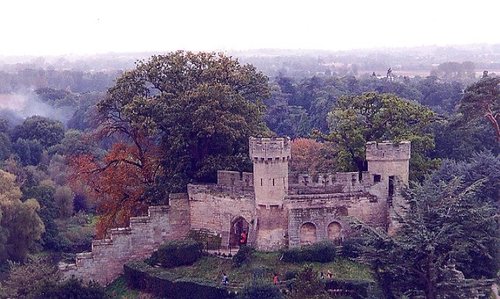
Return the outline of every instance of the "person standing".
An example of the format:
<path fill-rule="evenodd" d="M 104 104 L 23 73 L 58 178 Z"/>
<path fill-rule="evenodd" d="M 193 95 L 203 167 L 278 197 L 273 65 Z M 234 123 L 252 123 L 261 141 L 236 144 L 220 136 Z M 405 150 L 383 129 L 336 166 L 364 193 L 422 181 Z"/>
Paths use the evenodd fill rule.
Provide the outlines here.
<path fill-rule="evenodd" d="M 273 282 L 274 285 L 278 285 L 279 283 L 279 278 L 277 273 L 274 273 Z"/>
<path fill-rule="evenodd" d="M 223 272 L 222 282 L 224 286 L 225 285 L 226 286 L 227 285 L 229 281 L 228 282 L 228 278 L 225 272 Z"/>
<path fill-rule="evenodd" d="M 246 245 L 247 243 L 247 234 L 245 230 L 243 230 L 240 236 L 240 247 Z"/>

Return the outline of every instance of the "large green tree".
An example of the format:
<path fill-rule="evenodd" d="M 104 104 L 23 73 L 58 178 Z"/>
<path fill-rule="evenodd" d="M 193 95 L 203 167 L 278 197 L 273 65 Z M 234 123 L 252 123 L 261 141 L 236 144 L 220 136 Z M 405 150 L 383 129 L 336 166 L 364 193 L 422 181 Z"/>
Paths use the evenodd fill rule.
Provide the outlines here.
<path fill-rule="evenodd" d="M 496 199 L 497 188 L 492 195 L 491 190 L 497 185 L 499 166 L 498 162 L 486 169 L 480 166 L 492 161 L 492 154 L 485 154 L 475 157 L 470 164 L 448 162 L 420 185 L 407 192 L 401 206 L 403 213 L 398 216 L 399 228 L 395 236 L 389 236 L 384 233 L 365 226 L 367 240 L 364 256 L 372 265 L 375 275 L 388 298 L 398 298 L 404 294 L 412 296 L 422 293 L 428 299 L 442 298 L 444 294 L 451 296 L 450 285 L 454 284 L 450 275 L 450 267 L 456 266 L 468 278 L 494 277 L 499 263 L 494 254 L 498 247 L 498 225 L 495 220 L 496 210 L 492 202 Z M 460 285 L 454 285 L 456 293 L 452 298 L 470 298 L 461 293 Z"/>
<path fill-rule="evenodd" d="M 480 118 L 486 119 L 494 129 L 496 134 L 497 142 L 500 142 L 500 77 L 485 77 L 467 88 L 460 104 L 460 110 L 465 117 L 469 120 Z"/>
<path fill-rule="evenodd" d="M 37 141 L 45 148 L 58 144 L 62 140 L 64 136 L 64 128 L 63 124 L 59 121 L 44 117 L 40 116 L 32 116 L 23 121 L 23 123 L 15 128 L 13 134 L 13 141 L 20 139 L 30 140 L 33 141 Z"/>
<path fill-rule="evenodd" d="M 164 184 L 171 190 L 182 189 L 189 180 L 208 181 L 215 179 L 215 170 L 226 168 L 244 169 L 250 166 L 248 158 L 248 137 L 266 133 L 267 130 L 262 120 L 264 108 L 262 101 L 269 96 L 268 79 L 251 65 L 242 65 L 236 60 L 222 54 L 208 53 L 196 53 L 179 51 L 165 55 L 154 56 L 148 61 L 139 61 L 136 68 L 123 74 L 109 91 L 108 96 L 97 104 L 102 120 L 102 125 L 109 133 L 118 133 L 130 138 L 141 152 L 143 136 L 161 144 L 164 176 Z"/>
<path fill-rule="evenodd" d="M 15 183 L 15 176 L 0 169 L 0 211 L 1 215 L 0 230 L 0 241 L 4 242 L 0 246 L 0 262 L 5 262 L 6 259 L 17 261 L 23 261 L 31 248 L 32 250 L 36 241 L 40 239 L 41 235 L 44 231 L 44 225 L 38 214 L 40 206 L 35 199 L 29 199 L 23 202 L 20 200 L 21 196 L 21 192 L 19 188 Z"/>
<path fill-rule="evenodd" d="M 328 120 L 330 128 L 328 139 L 338 144 L 341 150 L 339 154 L 339 166 L 343 165 L 345 170 L 364 170 L 365 144 L 369 141 L 378 141 L 391 140 L 395 141 L 408 140 L 412 142 L 412 154 L 410 165 L 412 179 L 422 179 L 424 174 L 431 168 L 435 167 L 436 162 L 426 158 L 426 153 L 434 147 L 434 138 L 431 131 L 430 126 L 435 116 L 433 112 L 417 103 L 408 101 L 391 94 L 382 94 L 370 92 L 357 96 L 346 96 L 339 99 L 334 108 L 328 115 Z"/>

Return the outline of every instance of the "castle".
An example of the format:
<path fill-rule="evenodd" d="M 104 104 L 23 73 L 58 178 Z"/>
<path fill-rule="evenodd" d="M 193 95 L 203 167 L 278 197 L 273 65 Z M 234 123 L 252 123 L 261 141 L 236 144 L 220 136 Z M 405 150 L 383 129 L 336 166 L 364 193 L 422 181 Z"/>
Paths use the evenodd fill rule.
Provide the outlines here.
<path fill-rule="evenodd" d="M 109 283 L 123 271 L 123 264 L 129 261 L 147 258 L 161 243 L 185 237 L 190 230 L 203 230 L 221 236 L 223 248 L 237 246 L 243 229 L 248 233 L 248 244 L 264 251 L 270 251 L 328 240 L 339 244 L 351 234 L 347 219 L 354 217 L 373 226 L 392 232 L 395 228 L 393 217 L 395 201 L 400 199 L 400 187 L 408 183 L 410 151 L 410 142 L 405 141 L 395 144 L 388 142 L 367 142 L 366 147 L 366 159 L 369 171 L 322 174 L 315 176 L 304 174 L 290 177 L 288 167 L 291 156 L 291 143 L 289 138 L 250 138 L 249 150 L 253 165 L 253 173 L 220 170 L 217 174 L 217 183 L 209 185 L 190 184 L 187 188 L 187 194 L 174 194 L 169 199 L 169 206 L 150 207 L 148 216 L 130 218 L 130 227 L 110 230 L 108 239 L 92 241 L 92 252 L 77 254 L 76 264 L 66 264 L 59 266 L 66 277 L 74 276 L 87 280 L 95 280 L 103 284 Z"/>

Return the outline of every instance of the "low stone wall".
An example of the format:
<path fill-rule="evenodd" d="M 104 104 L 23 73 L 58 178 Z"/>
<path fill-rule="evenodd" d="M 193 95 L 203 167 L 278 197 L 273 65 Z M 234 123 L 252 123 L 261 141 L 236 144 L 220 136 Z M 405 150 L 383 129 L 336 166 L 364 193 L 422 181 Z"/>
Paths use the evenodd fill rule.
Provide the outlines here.
<path fill-rule="evenodd" d="M 177 195 L 170 198 L 170 206 L 153 206 L 149 208 L 147 216 L 131 217 L 129 227 L 113 229 L 108 232 L 109 239 L 97 240 L 92 241 L 92 251 L 77 254 L 75 264 L 60 264 L 59 268 L 65 278 L 75 277 L 87 281 L 93 280 L 103 285 L 109 284 L 123 272 L 123 265 L 132 261 L 139 261 L 146 258 L 163 243 L 170 240 L 182 239 L 187 236 L 190 226 L 189 209 L 187 195 Z"/>

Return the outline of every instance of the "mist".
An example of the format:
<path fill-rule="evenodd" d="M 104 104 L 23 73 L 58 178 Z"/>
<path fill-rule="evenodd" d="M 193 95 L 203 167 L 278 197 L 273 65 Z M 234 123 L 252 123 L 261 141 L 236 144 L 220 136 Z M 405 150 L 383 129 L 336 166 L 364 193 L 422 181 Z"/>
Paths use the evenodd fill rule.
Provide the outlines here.
<path fill-rule="evenodd" d="M 10 124 L 14 126 L 19 124 L 28 117 L 37 115 L 61 121 L 64 125 L 70 119 L 75 109 L 71 107 L 54 107 L 44 102 L 32 91 L 27 91 L 25 92 L 20 92 L 5 94 L 0 94 L 0 117 L 8 120 Z"/>

